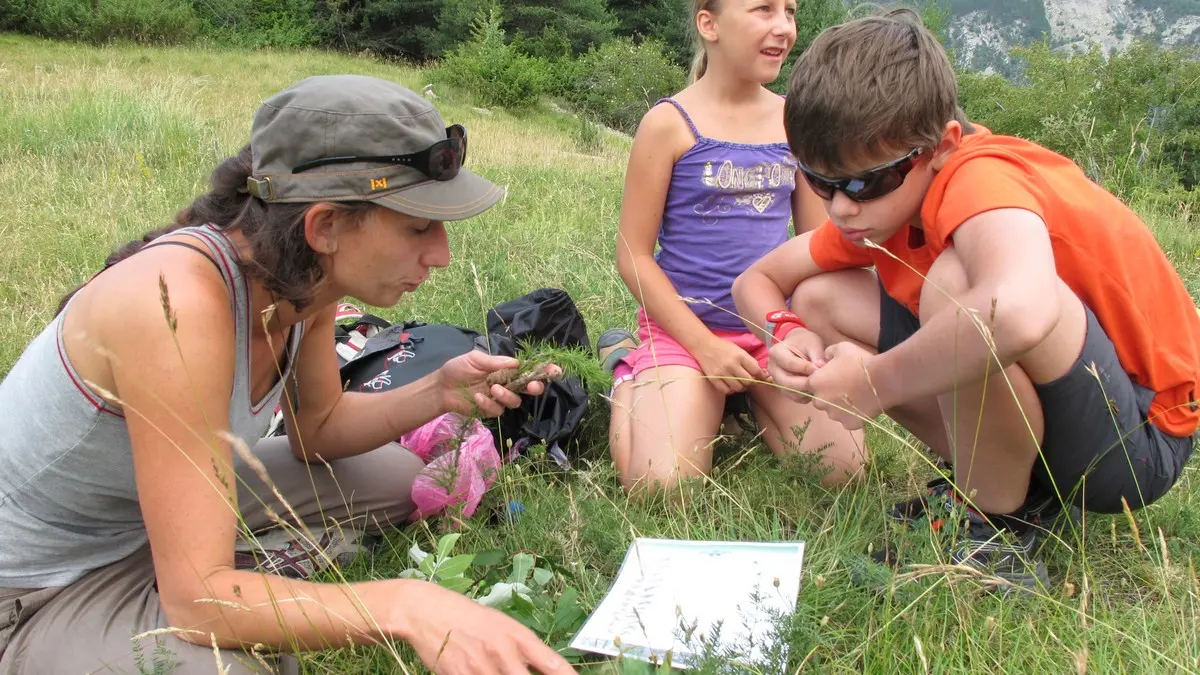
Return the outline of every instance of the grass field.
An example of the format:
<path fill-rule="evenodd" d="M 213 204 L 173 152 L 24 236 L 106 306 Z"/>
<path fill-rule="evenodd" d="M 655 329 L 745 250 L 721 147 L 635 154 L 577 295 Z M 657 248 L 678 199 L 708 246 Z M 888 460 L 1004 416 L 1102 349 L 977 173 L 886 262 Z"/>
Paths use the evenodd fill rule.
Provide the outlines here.
<path fill-rule="evenodd" d="M 749 669 L 753 672 L 934 673 L 1200 672 L 1200 542 L 1200 500 L 1195 460 L 1170 496 L 1134 516 L 1088 516 L 1082 527 L 1043 548 L 1054 584 L 1046 593 L 1003 599 L 955 570 L 886 569 L 869 563 L 868 549 L 889 542 L 913 546 L 916 559 L 932 563 L 942 559 L 930 532 L 896 532 L 885 520 L 888 505 L 917 491 L 934 472 L 928 460 L 891 425 L 869 430 L 873 459 L 865 482 L 847 489 L 825 492 L 802 464 L 775 461 L 761 444 L 726 444 L 708 488 L 684 506 L 629 503 L 606 459 L 603 434 L 607 409 L 596 395 L 589 422 L 590 447 L 576 474 L 556 474 L 537 460 L 508 466 L 479 514 L 465 525 L 455 552 L 487 553 L 494 565 L 473 567 L 478 576 L 505 574 L 515 555 L 525 551 L 556 572 L 531 611 L 547 641 L 561 648 L 578 627 L 579 610 L 590 611 L 601 600 L 634 536 L 735 540 L 805 540 L 808 546 L 797 614 L 780 626 L 789 648 L 785 661 Z M 419 70 L 321 53 L 212 52 L 186 49 L 91 48 L 0 35 L 0 375 L 7 373 L 25 345 L 50 319 L 60 294 L 89 276 L 113 247 L 165 222 L 204 188 L 211 167 L 246 143 L 251 116 L 262 98 L 309 74 L 347 72 L 384 76 L 419 90 L 425 83 Z M 449 226 L 454 262 L 400 306 L 381 312 L 392 319 L 445 321 L 482 329 L 486 307 L 540 287 L 562 287 L 577 301 L 593 336 L 613 325 L 631 326 L 636 307 L 614 269 L 615 232 L 628 140 L 610 134 L 591 139 L 570 116 L 548 111 L 522 117 L 474 108 L 467 98 L 439 91 L 442 115 L 470 128 L 472 168 L 508 188 L 506 201 L 482 217 Z M 1200 295 L 1200 233 L 1166 213 L 1145 214 L 1194 295 Z M 303 657 L 308 673 L 404 673 L 402 666 L 381 648 L 364 647 Z M 415 540 L 428 550 L 432 533 L 419 526 L 391 537 L 384 551 L 347 569 L 352 578 L 389 578 L 409 566 L 407 551 Z M 489 516 L 514 498 L 527 510 L 516 523 Z M 647 672 L 629 661 L 590 664 L 592 672 Z M 722 673 L 731 668 L 722 654 L 714 654 L 703 670 Z M 420 661 L 409 655 L 403 667 L 417 673 Z"/>

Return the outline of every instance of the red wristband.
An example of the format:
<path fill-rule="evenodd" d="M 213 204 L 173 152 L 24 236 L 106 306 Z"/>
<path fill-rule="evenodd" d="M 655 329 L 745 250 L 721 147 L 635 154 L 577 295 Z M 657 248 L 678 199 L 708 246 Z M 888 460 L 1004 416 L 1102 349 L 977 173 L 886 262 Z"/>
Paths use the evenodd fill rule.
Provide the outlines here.
<path fill-rule="evenodd" d="M 806 324 L 796 315 L 790 311 L 786 310 L 777 310 L 767 314 L 766 319 L 766 326 L 768 331 L 775 341 L 782 341 L 788 333 L 798 328 L 807 328 Z"/>

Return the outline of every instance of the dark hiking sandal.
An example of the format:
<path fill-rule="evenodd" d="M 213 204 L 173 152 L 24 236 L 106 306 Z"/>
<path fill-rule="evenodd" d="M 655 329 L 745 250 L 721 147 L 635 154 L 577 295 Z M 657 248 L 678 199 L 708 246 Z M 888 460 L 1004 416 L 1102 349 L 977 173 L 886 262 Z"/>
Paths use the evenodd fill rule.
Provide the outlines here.
<path fill-rule="evenodd" d="M 613 372 L 619 360 L 625 357 L 628 353 L 637 348 L 638 344 L 636 337 L 629 331 L 623 328 L 613 328 L 607 330 L 598 337 L 596 345 L 598 358 L 607 372 Z"/>
<path fill-rule="evenodd" d="M 1002 525 L 996 517 L 986 518 L 972 509 L 964 508 L 967 513 L 965 527 L 959 528 L 950 556 L 954 564 L 965 565 L 993 575 L 1007 584 L 997 584 L 997 590 L 1005 593 L 1020 589 L 1032 591 L 1047 590 L 1051 584 L 1045 564 L 1034 555 L 1038 538 L 1036 528 L 1012 519 Z"/>
<path fill-rule="evenodd" d="M 953 485 L 950 479 L 945 476 L 941 476 L 928 482 L 925 493 L 891 505 L 888 516 L 895 521 L 905 524 L 911 523 L 926 516 L 929 509 L 930 504 L 940 505 L 945 502 L 945 496 L 953 491 Z"/>
<path fill-rule="evenodd" d="M 950 561 L 956 565 L 966 565 L 993 577 L 992 584 L 999 590 L 1006 592 L 1019 588 L 1034 591 L 1049 588 L 1049 577 L 1044 564 L 1034 556 L 1039 529 L 1023 519 L 1024 511 L 1015 516 L 986 516 L 965 503 L 948 478 L 930 480 L 928 494 L 893 506 L 890 516 L 907 524 L 924 517 L 934 531 L 949 534 L 948 551 Z M 901 563 L 894 547 L 885 547 L 873 554 L 875 561 L 893 567 Z"/>
<path fill-rule="evenodd" d="M 1081 511 L 1072 504 L 1063 509 L 1063 503 L 1053 495 L 1032 487 L 1022 508 L 1015 518 L 1034 527 L 1048 531 L 1057 530 L 1069 522 L 1079 522 L 1081 518 Z M 892 505 L 889 511 L 889 517 L 902 524 L 909 524 L 926 516 L 931 503 L 939 507 L 944 507 L 947 495 L 953 493 L 954 489 L 952 478 L 941 476 L 928 482 L 926 493 Z"/>

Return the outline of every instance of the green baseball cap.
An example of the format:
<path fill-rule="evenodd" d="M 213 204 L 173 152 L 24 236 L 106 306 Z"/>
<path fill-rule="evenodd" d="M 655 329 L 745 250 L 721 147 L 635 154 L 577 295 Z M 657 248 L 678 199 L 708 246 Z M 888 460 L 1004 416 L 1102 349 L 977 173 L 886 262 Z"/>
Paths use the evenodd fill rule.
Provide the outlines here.
<path fill-rule="evenodd" d="M 466 129 L 459 124 L 449 128 L 432 104 L 410 89 L 383 79 L 358 75 L 327 75 L 308 77 L 266 100 L 254 116 L 251 138 L 253 161 L 247 191 L 267 202 L 369 201 L 407 215 L 440 221 L 459 220 L 478 215 L 497 203 L 505 194 L 501 187 L 461 167 L 466 151 Z"/>

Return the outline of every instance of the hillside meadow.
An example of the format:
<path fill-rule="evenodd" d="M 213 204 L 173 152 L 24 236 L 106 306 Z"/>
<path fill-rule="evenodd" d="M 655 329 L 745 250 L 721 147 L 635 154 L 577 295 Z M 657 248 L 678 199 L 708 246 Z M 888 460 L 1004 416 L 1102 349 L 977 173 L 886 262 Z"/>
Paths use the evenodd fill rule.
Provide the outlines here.
<path fill-rule="evenodd" d="M 560 473 L 536 455 L 507 466 L 477 516 L 459 525 L 455 552 L 480 554 L 469 574 L 488 583 L 503 578 L 528 555 L 553 574 L 525 612 L 545 640 L 563 650 L 584 616 L 601 601 L 634 537 L 808 542 L 797 614 L 779 620 L 780 644 L 767 663 L 734 667 L 728 654 L 714 652 L 700 672 L 941 673 L 1185 673 L 1200 670 L 1200 580 L 1200 505 L 1196 460 L 1173 492 L 1153 507 L 1131 515 L 1091 516 L 1042 548 L 1054 583 L 1045 592 L 1006 597 L 988 590 L 987 581 L 946 566 L 885 568 L 872 563 L 868 552 L 885 544 L 903 546 L 924 562 L 944 560 L 934 533 L 896 530 L 886 519 L 887 507 L 921 489 L 935 468 L 912 439 L 886 421 L 868 431 L 873 457 L 863 483 L 827 492 L 803 462 L 775 460 L 754 438 L 723 442 L 717 468 L 698 496 L 681 505 L 629 502 L 607 460 L 603 383 L 594 386 L 588 426 L 574 473 Z M 251 117 L 261 99 L 310 74 L 348 72 L 386 77 L 420 91 L 430 79 L 415 67 L 313 51 L 210 51 L 192 48 L 91 47 L 0 34 L 0 376 L 8 372 L 26 343 L 51 319 L 60 295 L 93 273 L 113 247 L 165 223 L 202 190 L 212 167 L 247 142 Z M 508 188 L 506 200 L 483 216 L 448 226 L 454 261 L 398 307 L 375 309 L 390 320 L 448 322 L 483 330 L 486 308 L 539 287 L 563 288 L 576 300 L 593 338 L 609 326 L 632 326 L 636 306 L 615 270 L 616 226 L 629 138 L 588 126 L 546 104 L 515 114 L 478 107 L 466 93 L 434 88 L 443 117 L 470 128 L 469 167 Z M 1195 296 L 1200 295 L 1200 233 L 1183 216 L 1158 202 L 1141 210 Z M 409 651 L 365 646 L 302 657 L 306 673 L 421 673 L 420 663 Z M 392 578 L 411 565 L 407 552 L 415 543 L 429 551 L 449 524 L 435 521 L 394 533 L 378 553 L 343 570 L 349 579 Z M 604 661 L 570 653 L 587 673 L 648 672 L 650 667 L 626 660 Z M 525 507 L 518 520 L 502 516 L 514 499 Z"/>

